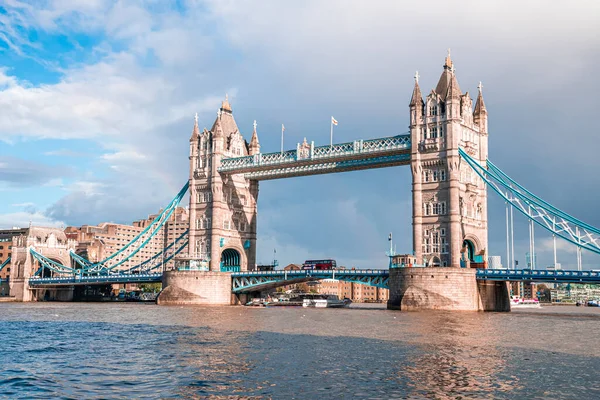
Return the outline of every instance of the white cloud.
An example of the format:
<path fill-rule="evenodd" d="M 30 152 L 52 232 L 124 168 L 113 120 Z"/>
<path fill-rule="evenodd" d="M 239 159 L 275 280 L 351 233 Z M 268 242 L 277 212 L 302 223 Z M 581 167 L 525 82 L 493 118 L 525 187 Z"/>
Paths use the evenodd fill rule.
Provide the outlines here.
<path fill-rule="evenodd" d="M 552 237 L 539 239 L 535 242 L 536 251 L 538 254 L 542 252 L 547 253 L 554 253 L 554 241 Z M 577 250 L 577 246 L 567 241 L 557 237 L 556 242 L 556 246 L 557 252 L 565 253 L 570 254 L 576 254 Z"/>
<path fill-rule="evenodd" d="M 67 186 L 55 177 L 46 184 L 62 185 L 69 193 L 47 211 L 58 219 L 91 223 L 118 219 L 125 223 L 154 211 L 168 201 L 187 177 L 187 143 L 195 111 L 209 127 L 223 92 L 237 92 L 244 107 L 236 108 L 247 122 L 257 118 L 261 124 L 262 149 L 278 149 L 278 135 L 268 125 L 290 120 L 286 140 L 294 141 L 294 122 L 299 136 L 319 135 L 318 114 L 342 116 L 346 125 L 335 134 L 367 137 L 404 132 L 414 69 L 420 69 L 425 93 L 435 85 L 447 47 L 452 47 L 462 89 L 474 91 L 477 80 L 485 81 L 492 140 L 497 149 L 509 149 L 518 173 L 525 163 L 542 165 L 536 176 L 570 174 L 584 162 L 591 172 L 596 169 L 595 147 L 580 144 L 594 143 L 595 131 L 582 123 L 587 109 L 594 109 L 598 83 L 586 80 L 598 61 L 598 5 L 594 2 L 549 3 L 545 2 L 429 2 L 426 10 L 421 4 L 401 2 L 327 1 L 286 2 L 276 1 L 245 2 L 220 0 L 184 3 L 186 12 L 171 11 L 161 3 L 55 0 L 38 7 L 10 0 L 7 16 L 0 15 L 0 35 L 9 40 L 9 48 L 37 58 L 41 64 L 61 73 L 57 83 L 34 85 L 17 77 L 20 71 L 0 69 L 0 140 L 52 138 L 65 139 L 88 139 L 98 144 L 96 156 L 114 171 L 79 178 L 79 182 Z M 362 205 L 351 199 L 337 203 L 340 209 L 322 215 L 323 223 L 339 246 L 362 246 L 369 259 L 381 245 L 371 238 L 389 226 L 371 221 L 376 216 L 410 211 L 408 182 L 401 183 L 407 190 L 387 200 L 393 204 L 387 206 L 361 192 Z M 17 26 L 70 36 L 72 31 L 103 38 L 93 49 L 79 49 L 90 58 L 53 67 L 40 45 L 26 41 Z M 271 242 L 296 258 L 310 248 L 310 233 L 280 235 L 282 230 L 290 230 L 260 214 L 266 253 Z M 282 220 L 290 210 L 299 216 L 312 206 L 300 195 L 278 211 Z M 581 154 L 565 163 L 542 164 L 548 154 Z M 347 182 L 358 190 L 367 187 L 357 177 Z M 388 182 L 381 182 L 378 194 L 391 190 Z M 348 257 L 349 262 L 362 262 L 358 253 Z M 579 132 L 578 140 L 565 140 L 571 132 Z M 328 198 L 334 203 L 341 194 L 331 192 Z M 410 224 L 409 214 L 397 223 Z M 557 123 L 552 120 L 558 115 L 568 115 Z M 367 208 L 377 208 L 372 214 L 364 213 Z M 584 94 L 573 88 L 585 86 Z"/>
<path fill-rule="evenodd" d="M 40 212 L 35 212 L 19 211 L 19 212 L 0 214 L 0 229 L 9 229 L 15 227 L 27 227 L 30 223 L 35 226 L 62 227 L 66 226 L 64 222 L 49 217 Z"/>

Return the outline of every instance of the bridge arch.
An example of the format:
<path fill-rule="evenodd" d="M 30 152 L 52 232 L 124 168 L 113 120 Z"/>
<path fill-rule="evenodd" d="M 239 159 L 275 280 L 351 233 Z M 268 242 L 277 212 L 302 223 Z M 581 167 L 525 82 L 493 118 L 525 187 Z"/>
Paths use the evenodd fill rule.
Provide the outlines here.
<path fill-rule="evenodd" d="M 229 247 L 224 249 L 221 253 L 220 267 L 221 271 L 231 272 L 238 271 L 242 270 L 245 263 L 244 252 L 235 247 Z"/>

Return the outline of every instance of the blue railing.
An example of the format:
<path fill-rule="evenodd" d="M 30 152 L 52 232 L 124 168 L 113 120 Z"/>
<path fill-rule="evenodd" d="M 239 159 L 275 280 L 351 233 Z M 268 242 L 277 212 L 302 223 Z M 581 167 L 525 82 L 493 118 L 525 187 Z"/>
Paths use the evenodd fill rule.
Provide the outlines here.
<path fill-rule="evenodd" d="M 368 285 L 383 288 L 388 288 L 389 274 L 389 270 L 370 270 L 287 270 L 265 271 L 253 271 L 232 273 L 232 292 L 237 293 L 248 292 L 285 285 L 291 283 L 323 279 L 335 279 Z"/>
<path fill-rule="evenodd" d="M 222 159 L 220 167 L 218 169 L 219 172 L 237 172 L 248 171 L 262 167 L 277 166 L 283 167 L 297 163 L 299 161 L 304 161 L 309 162 L 313 160 L 324 162 L 346 156 L 354 156 L 363 154 L 367 155 L 387 152 L 395 150 L 410 150 L 411 146 L 411 142 L 410 135 L 396 135 L 398 136 L 387 137 L 368 140 L 359 140 L 352 142 L 321 146 L 317 147 L 311 146 L 305 149 L 298 146 L 298 150 L 290 150 L 283 152 L 266 153 L 240 157 Z"/>
<path fill-rule="evenodd" d="M 553 271 L 543 270 L 533 270 L 527 269 L 519 270 L 497 269 L 478 269 L 476 274 L 477 279 L 484 280 L 513 281 L 557 282 L 564 283 L 600 283 L 600 273 L 593 271 L 580 271 L 558 270 Z"/>
<path fill-rule="evenodd" d="M 63 277 L 37 278 L 33 278 L 29 279 L 29 286 L 69 286 L 118 283 L 141 283 L 162 282 L 162 273 L 154 273 L 152 274 L 121 274 L 92 276 L 79 276 L 79 275 Z"/>
<path fill-rule="evenodd" d="M 223 272 L 230 272 L 235 273 L 240 272 L 241 269 L 240 266 L 223 266 L 223 265 L 220 267 L 220 271 Z"/>

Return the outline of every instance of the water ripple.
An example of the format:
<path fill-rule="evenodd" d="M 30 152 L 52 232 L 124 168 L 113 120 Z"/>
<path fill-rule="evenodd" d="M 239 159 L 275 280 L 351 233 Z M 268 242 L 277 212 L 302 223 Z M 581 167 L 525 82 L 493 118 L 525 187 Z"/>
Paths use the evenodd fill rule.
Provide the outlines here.
<path fill-rule="evenodd" d="M 558 398 L 565 399 L 600 398 L 600 385 L 595 377 L 600 365 L 600 355 L 594 340 L 598 318 L 575 318 L 561 315 L 456 313 L 396 313 L 380 310 L 243 309 L 231 307 L 186 308 L 125 305 L 61 305 L 49 304 L 0 306 L 0 341 L 2 360 L 0 375 L 0 397 L 12 399 L 121 399 L 187 399 L 274 398 L 297 399 L 332 398 L 414 399 L 517 398 Z"/>

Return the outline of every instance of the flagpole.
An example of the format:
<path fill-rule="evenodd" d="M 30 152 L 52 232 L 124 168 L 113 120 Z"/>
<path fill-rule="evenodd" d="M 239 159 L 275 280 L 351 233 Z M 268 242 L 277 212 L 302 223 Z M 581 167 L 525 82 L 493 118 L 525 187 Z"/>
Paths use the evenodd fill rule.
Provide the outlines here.
<path fill-rule="evenodd" d="M 330 147 L 332 147 L 332 143 L 333 129 L 333 118 L 331 121 L 330 137 Z"/>
<path fill-rule="evenodd" d="M 283 154 L 283 148 L 284 132 L 284 126 L 282 123 L 281 138 L 281 154 Z"/>

